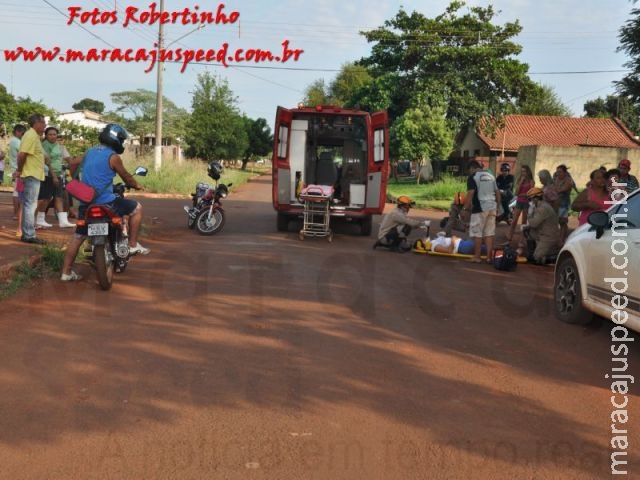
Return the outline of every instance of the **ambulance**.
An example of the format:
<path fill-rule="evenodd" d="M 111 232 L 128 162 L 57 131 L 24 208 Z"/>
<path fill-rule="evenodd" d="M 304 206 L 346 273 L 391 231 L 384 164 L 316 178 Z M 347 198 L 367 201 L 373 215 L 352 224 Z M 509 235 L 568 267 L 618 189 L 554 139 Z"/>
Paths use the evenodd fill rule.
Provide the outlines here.
<path fill-rule="evenodd" d="M 303 218 L 305 203 L 303 199 L 305 189 L 320 186 L 329 193 L 328 208 L 331 221 L 339 217 L 358 224 L 362 235 L 369 236 L 372 230 L 372 216 L 383 212 L 386 200 L 386 191 L 389 174 L 389 128 L 387 111 L 371 113 L 364 111 L 333 106 L 299 107 L 290 109 L 278 106 L 274 128 L 274 145 L 272 163 L 272 201 L 277 214 L 277 231 L 287 231 L 291 221 Z"/>

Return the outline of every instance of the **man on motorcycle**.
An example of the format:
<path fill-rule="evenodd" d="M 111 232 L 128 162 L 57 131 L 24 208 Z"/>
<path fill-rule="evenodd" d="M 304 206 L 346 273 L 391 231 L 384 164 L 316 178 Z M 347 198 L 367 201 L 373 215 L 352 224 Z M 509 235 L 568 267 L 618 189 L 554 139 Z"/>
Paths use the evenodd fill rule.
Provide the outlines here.
<path fill-rule="evenodd" d="M 69 164 L 72 177 L 80 165 L 82 181 L 95 189 L 98 193 L 93 203 L 100 204 L 108 204 L 119 215 L 128 217 L 129 227 L 129 255 L 141 254 L 146 255 L 151 251 L 142 246 L 137 240 L 142 220 L 142 205 L 137 201 L 116 196 L 113 191 L 113 179 L 117 173 L 126 185 L 137 190 L 142 189 L 132 174 L 127 171 L 120 156 L 124 150 L 124 142 L 128 136 L 126 130 L 118 124 L 107 124 L 99 135 L 100 145 L 90 148 L 81 159 L 76 158 Z M 77 226 L 72 240 L 67 248 L 64 259 L 61 277 L 61 281 L 79 281 L 82 277 L 72 270 L 72 266 L 81 245 L 87 235 L 87 226 Z M 79 210 L 79 218 L 84 218 L 87 205 L 81 204 Z"/>

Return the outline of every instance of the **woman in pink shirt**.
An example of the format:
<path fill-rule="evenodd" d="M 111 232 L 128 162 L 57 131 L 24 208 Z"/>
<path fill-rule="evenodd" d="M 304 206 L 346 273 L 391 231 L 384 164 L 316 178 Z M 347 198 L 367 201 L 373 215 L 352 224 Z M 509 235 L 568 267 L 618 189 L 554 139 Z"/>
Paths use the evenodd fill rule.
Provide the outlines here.
<path fill-rule="evenodd" d="M 576 197 L 571 206 L 572 210 L 580 212 L 578 221 L 579 225 L 585 224 L 590 213 L 597 211 L 603 211 L 608 209 L 612 205 L 606 201 L 611 202 L 611 197 L 607 185 L 606 173 L 599 168 L 591 172 L 589 186 L 586 188 Z"/>

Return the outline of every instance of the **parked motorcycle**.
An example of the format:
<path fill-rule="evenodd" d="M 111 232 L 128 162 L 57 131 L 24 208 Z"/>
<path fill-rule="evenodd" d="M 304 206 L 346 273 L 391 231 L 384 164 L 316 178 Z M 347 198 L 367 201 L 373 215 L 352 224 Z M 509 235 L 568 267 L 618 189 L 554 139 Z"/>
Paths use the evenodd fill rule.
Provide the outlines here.
<path fill-rule="evenodd" d="M 229 188 L 233 183 L 226 184 L 218 183 L 222 170 L 222 166 L 217 162 L 211 162 L 208 167 L 207 172 L 209 177 L 216 181 L 213 186 L 199 181 L 196 185 L 195 192 L 191 194 L 192 200 L 192 206 L 184 206 L 184 209 L 187 214 L 187 226 L 191 229 L 195 228 L 201 235 L 212 235 L 221 231 L 225 223 L 225 213 L 220 199 L 226 198 L 229 192 Z"/>
<path fill-rule="evenodd" d="M 112 285 L 114 273 L 122 273 L 126 269 L 130 256 L 128 241 L 128 224 L 127 219 L 116 214 L 108 205 L 98 204 L 92 204 L 87 207 L 84 220 L 78 222 L 84 221 L 87 225 L 88 247 L 87 253 L 95 269 L 100 287 L 104 290 L 109 290 Z M 113 185 L 113 190 L 116 195 L 123 197 L 126 189 L 131 188 L 121 183 Z M 137 167 L 133 175 L 145 176 L 148 171 L 145 167 Z"/>

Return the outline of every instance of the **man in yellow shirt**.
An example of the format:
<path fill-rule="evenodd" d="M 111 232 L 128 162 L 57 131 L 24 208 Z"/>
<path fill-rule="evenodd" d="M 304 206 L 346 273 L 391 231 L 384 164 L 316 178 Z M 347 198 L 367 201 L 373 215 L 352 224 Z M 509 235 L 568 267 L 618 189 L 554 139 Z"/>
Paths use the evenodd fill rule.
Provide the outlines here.
<path fill-rule="evenodd" d="M 45 162 L 45 153 L 42 146 L 41 140 L 46 124 L 43 115 L 36 113 L 29 117 L 28 122 L 31 128 L 23 135 L 17 157 L 17 173 L 21 178 L 24 184 L 23 199 L 22 231 L 21 242 L 42 244 L 46 241 L 36 237 L 35 224 L 35 214 L 40 186 L 40 182 L 44 180 Z"/>

